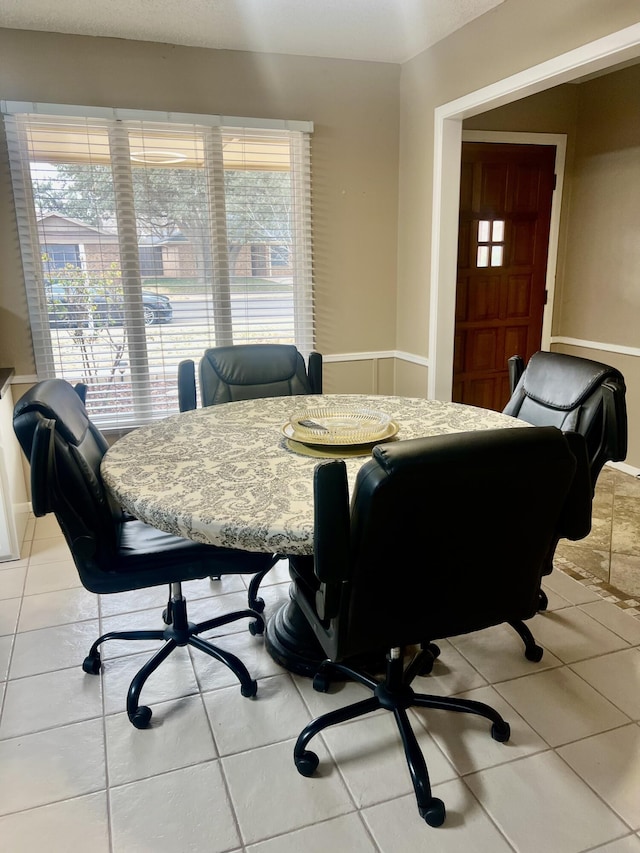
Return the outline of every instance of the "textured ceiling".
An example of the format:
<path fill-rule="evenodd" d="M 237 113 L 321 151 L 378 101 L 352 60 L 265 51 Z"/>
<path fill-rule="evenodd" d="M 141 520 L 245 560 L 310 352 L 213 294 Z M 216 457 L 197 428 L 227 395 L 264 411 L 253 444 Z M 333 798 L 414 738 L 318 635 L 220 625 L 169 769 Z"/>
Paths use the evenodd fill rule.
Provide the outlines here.
<path fill-rule="evenodd" d="M 111 37 L 205 47 L 400 63 L 410 58 L 505 0 L 0 0 L 0 27 Z"/>

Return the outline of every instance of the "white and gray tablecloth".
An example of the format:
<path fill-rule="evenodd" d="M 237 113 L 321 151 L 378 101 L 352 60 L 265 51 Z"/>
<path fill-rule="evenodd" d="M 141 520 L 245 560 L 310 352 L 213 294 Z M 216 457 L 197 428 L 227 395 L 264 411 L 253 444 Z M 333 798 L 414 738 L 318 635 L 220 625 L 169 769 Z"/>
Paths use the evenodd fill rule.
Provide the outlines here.
<path fill-rule="evenodd" d="M 161 530 L 204 543 L 253 551 L 289 554 L 308 554 L 313 552 L 313 469 L 320 459 L 296 452 L 281 430 L 295 411 L 322 406 L 361 407 L 386 412 L 400 425 L 396 440 L 448 433 L 525 425 L 521 421 L 490 411 L 469 406 L 415 398 L 361 395 L 322 395 L 270 398 L 223 404 L 176 415 L 137 429 L 116 442 L 105 455 L 101 470 L 105 483 L 126 511 Z M 370 457 L 370 449 L 364 455 L 345 458 L 351 489 L 360 466 Z"/>

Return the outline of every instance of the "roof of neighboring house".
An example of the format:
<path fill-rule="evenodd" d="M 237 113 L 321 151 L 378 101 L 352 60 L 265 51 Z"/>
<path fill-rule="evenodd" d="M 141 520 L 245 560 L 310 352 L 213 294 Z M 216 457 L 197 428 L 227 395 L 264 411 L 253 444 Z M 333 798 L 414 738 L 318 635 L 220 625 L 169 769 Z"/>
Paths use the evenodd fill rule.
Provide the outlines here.
<path fill-rule="evenodd" d="M 74 243 L 117 242 L 118 237 L 116 232 L 90 225 L 79 220 L 56 213 L 50 213 L 39 217 L 37 223 L 40 236 L 50 242 Z"/>

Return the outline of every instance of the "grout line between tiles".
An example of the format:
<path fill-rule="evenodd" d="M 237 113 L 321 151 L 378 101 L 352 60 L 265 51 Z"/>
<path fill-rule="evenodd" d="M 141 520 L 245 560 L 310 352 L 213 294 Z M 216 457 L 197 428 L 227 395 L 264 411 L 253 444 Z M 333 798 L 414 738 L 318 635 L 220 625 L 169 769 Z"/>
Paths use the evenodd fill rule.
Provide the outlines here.
<path fill-rule="evenodd" d="M 107 834 L 109 849 L 110 853 L 114 852 L 113 839 L 113 821 L 111 795 L 111 788 L 109 772 L 109 760 L 107 730 L 106 695 L 104 672 L 104 664 L 102 664 L 99 672 L 101 696 L 103 744 L 105 773 L 105 783 L 106 787 L 105 794 L 106 802 L 105 802 L 107 817 Z M 98 594 L 98 636 L 102 636 L 102 596 Z"/>
<path fill-rule="evenodd" d="M 554 751 L 557 756 L 573 774 L 577 776 L 586 787 L 594 794 L 604 807 L 608 809 L 613 814 L 633 832 L 633 828 L 628 822 L 620 813 L 615 810 L 613 806 L 606 802 L 594 787 L 573 768 L 556 749 Z M 591 737 L 598 736 L 596 735 L 592 735 Z M 597 735 L 605 733 L 601 732 Z M 618 836 L 622 838 L 626 836 Z M 611 839 L 609 843 L 615 839 Z M 580 739 L 585 740 L 586 738 Z"/>

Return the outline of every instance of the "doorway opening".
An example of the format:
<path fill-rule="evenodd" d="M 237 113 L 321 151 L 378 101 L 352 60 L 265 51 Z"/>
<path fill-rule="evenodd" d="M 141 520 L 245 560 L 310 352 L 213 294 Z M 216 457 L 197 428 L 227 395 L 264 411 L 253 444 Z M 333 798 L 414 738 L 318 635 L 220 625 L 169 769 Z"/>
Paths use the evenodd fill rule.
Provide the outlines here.
<path fill-rule="evenodd" d="M 592 73 L 612 68 L 640 56 L 640 23 L 629 27 L 568 52 L 436 108 L 434 115 L 434 171 L 432 219 L 430 294 L 428 393 L 429 398 L 451 400 L 454 350 L 457 251 L 462 123 L 464 119 Z"/>
<path fill-rule="evenodd" d="M 542 134 L 509 134 L 509 142 L 502 139 L 506 134 L 463 133 L 457 269 L 452 401 L 502 411 L 510 395 L 507 359 L 517 353 L 527 361 L 533 353 L 542 348 L 544 315 L 551 314 L 566 136 Z"/>

